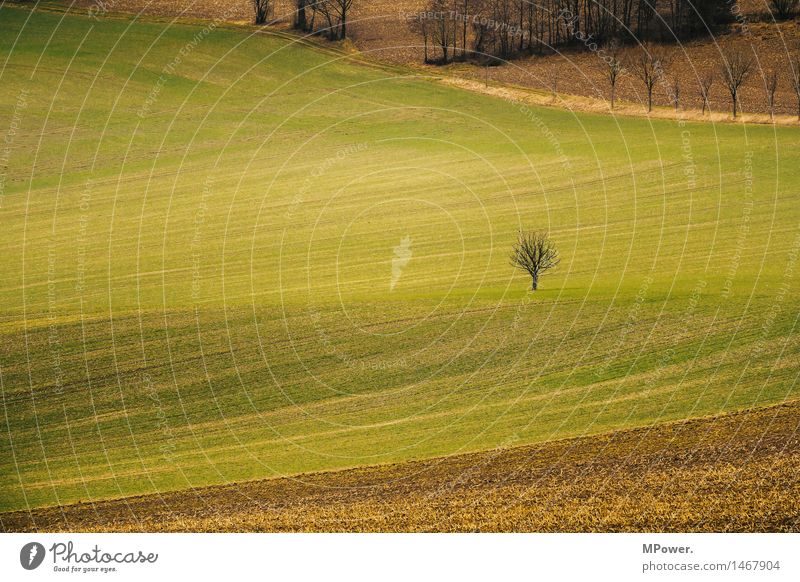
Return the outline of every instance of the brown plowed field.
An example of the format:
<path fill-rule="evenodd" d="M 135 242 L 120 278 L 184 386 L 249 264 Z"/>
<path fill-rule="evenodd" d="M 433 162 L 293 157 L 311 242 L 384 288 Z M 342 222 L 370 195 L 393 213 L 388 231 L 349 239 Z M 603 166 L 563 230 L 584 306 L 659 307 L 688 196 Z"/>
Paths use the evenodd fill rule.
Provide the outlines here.
<path fill-rule="evenodd" d="M 245 483 L 151 496 L 0 515 L 2 530 L 15 531 L 469 531 L 800 531 L 800 400 L 774 407 L 609 434 L 416 462 Z"/>

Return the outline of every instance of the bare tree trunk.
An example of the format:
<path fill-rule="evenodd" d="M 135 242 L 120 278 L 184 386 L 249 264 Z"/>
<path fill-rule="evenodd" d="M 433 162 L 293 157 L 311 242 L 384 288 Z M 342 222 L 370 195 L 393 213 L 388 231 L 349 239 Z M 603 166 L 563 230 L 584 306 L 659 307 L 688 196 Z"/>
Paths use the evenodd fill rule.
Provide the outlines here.
<path fill-rule="evenodd" d="M 674 107 L 676 112 L 679 111 L 680 103 L 680 86 L 679 81 L 680 80 L 676 79 L 673 86 L 674 100 Z"/>
<path fill-rule="evenodd" d="M 467 17 L 469 10 L 468 0 L 464 0 L 463 5 L 462 24 L 462 60 L 466 60 L 467 56 L 466 54 L 467 40 Z"/>
<path fill-rule="evenodd" d="M 531 290 L 535 292 L 538 288 L 538 280 L 539 274 L 538 272 L 534 272 L 532 276 L 532 285 Z"/>
<path fill-rule="evenodd" d="M 306 31 L 308 25 L 306 15 L 306 0 L 297 0 L 297 11 L 295 21 L 295 28 L 302 31 Z"/>

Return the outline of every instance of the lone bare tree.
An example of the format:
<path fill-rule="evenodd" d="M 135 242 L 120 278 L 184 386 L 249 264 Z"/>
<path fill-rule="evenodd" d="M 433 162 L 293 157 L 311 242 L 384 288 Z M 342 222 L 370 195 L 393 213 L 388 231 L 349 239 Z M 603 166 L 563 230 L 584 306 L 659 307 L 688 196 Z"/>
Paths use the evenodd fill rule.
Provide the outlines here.
<path fill-rule="evenodd" d="M 704 74 L 698 81 L 700 94 L 702 102 L 702 114 L 705 115 L 706 109 L 710 109 L 710 104 L 709 99 L 711 87 L 712 87 L 715 80 L 714 70 L 707 70 Z"/>
<path fill-rule="evenodd" d="M 410 31 L 421 36 L 423 40 L 423 46 L 424 50 L 423 55 L 425 64 L 430 63 L 428 47 L 431 34 L 428 17 L 423 13 L 418 13 L 413 18 L 408 21 L 408 26 Z"/>
<path fill-rule="evenodd" d="M 730 94 L 732 102 L 732 115 L 736 119 L 738 109 L 739 93 L 741 87 L 749 77 L 753 66 L 753 58 L 738 47 L 726 50 L 723 54 L 723 62 L 721 63 L 720 70 L 723 82 Z"/>
<path fill-rule="evenodd" d="M 558 65 L 552 65 L 547 71 L 548 80 L 549 86 L 551 93 L 551 98 L 552 102 L 555 102 L 557 98 L 559 77 L 560 77 L 560 69 Z"/>
<path fill-rule="evenodd" d="M 624 70 L 622 62 L 622 48 L 620 43 L 615 39 L 609 44 L 606 52 L 606 56 L 604 60 L 606 67 L 606 72 L 610 87 L 610 103 L 611 109 L 614 109 L 617 83 Z"/>
<path fill-rule="evenodd" d="M 779 82 L 779 77 L 777 69 L 771 69 L 766 76 L 765 83 L 766 94 L 770 117 L 770 119 L 774 119 L 775 103 L 775 97 Z"/>
<path fill-rule="evenodd" d="M 447 0 L 431 0 L 428 6 L 428 13 L 432 15 L 430 28 L 432 43 L 440 49 L 442 54 L 441 63 L 446 65 L 449 61 L 451 56 L 455 56 L 455 44 L 458 33 L 458 24 L 454 14 L 450 8 Z M 452 53 L 449 52 L 452 45 Z"/>
<path fill-rule="evenodd" d="M 265 24 L 269 15 L 271 8 L 271 0 L 252 0 L 255 16 L 255 24 Z"/>
<path fill-rule="evenodd" d="M 664 48 L 658 45 L 646 44 L 630 58 L 630 68 L 643 83 L 645 87 L 647 95 L 647 111 L 652 112 L 652 98 L 654 86 L 663 76 L 668 63 L 668 57 Z"/>
<path fill-rule="evenodd" d="M 790 59 L 790 80 L 796 97 L 798 121 L 800 121 L 800 56 Z"/>
<path fill-rule="evenodd" d="M 680 83 L 680 79 L 676 74 L 671 83 L 670 87 L 672 94 L 671 99 L 673 102 L 674 108 L 676 112 L 679 110 L 680 104 L 680 89 L 681 91 Z"/>
<path fill-rule="evenodd" d="M 530 231 L 519 231 L 517 240 L 513 247 L 510 258 L 512 266 L 525 271 L 532 277 L 531 291 L 536 291 L 538 287 L 538 281 L 540 274 L 557 266 L 560 261 L 559 255 L 554 243 L 549 237 L 548 232 Z"/>

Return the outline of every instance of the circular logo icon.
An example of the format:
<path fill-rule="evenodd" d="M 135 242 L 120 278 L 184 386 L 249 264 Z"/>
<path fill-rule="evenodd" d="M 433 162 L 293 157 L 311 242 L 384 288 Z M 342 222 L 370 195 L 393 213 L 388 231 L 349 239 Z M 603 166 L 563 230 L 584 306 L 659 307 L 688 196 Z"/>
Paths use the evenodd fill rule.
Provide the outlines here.
<path fill-rule="evenodd" d="M 23 568 L 27 570 L 33 570 L 40 566 L 45 557 L 45 549 L 43 545 L 37 542 L 30 542 L 23 546 L 20 552 L 20 562 Z"/>

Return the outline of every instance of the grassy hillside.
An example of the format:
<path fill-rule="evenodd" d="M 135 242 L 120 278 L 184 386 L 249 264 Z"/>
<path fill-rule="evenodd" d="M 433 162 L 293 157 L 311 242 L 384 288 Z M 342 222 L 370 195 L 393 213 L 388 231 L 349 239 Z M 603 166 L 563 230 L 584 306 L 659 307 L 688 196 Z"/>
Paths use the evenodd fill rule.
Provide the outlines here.
<path fill-rule="evenodd" d="M 0 128 L 4 133 L 2 161 L 0 373 L 3 413 L 0 435 L 0 510 L 17 509 L 517 445 L 764 405 L 796 397 L 798 376 L 797 279 L 800 168 L 791 160 L 800 146 L 800 132 L 792 128 L 699 125 L 585 115 L 529 107 L 464 91 L 402 73 L 348 63 L 346 59 L 261 33 L 133 20 L 88 18 L 2 7 L 0 21 Z M 509 247 L 518 227 L 549 229 L 564 257 L 558 270 L 542 279 L 542 291 L 529 295 L 527 280 L 508 266 Z"/>

